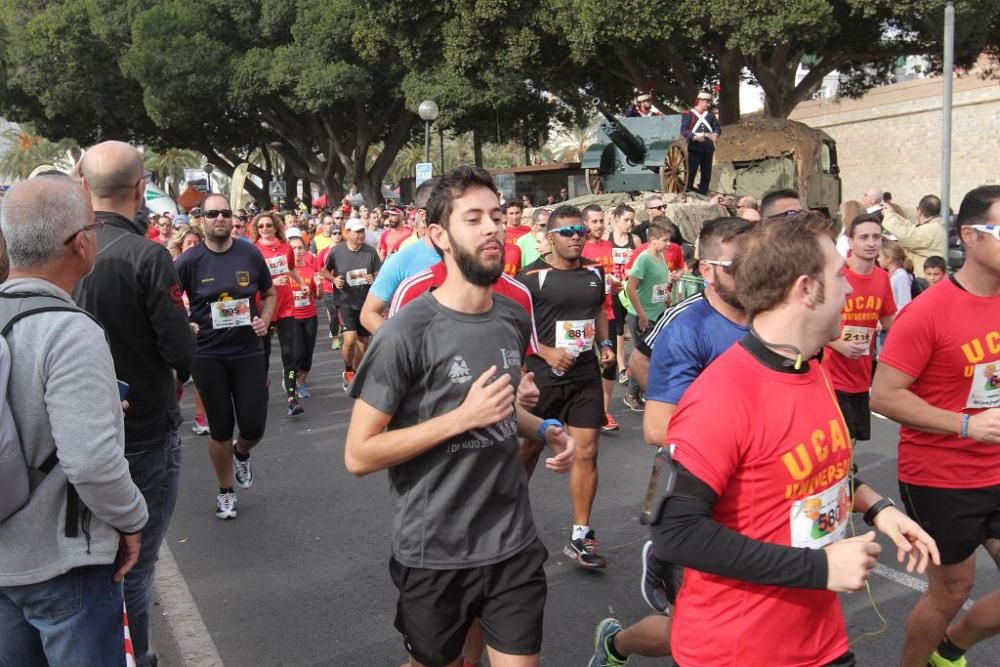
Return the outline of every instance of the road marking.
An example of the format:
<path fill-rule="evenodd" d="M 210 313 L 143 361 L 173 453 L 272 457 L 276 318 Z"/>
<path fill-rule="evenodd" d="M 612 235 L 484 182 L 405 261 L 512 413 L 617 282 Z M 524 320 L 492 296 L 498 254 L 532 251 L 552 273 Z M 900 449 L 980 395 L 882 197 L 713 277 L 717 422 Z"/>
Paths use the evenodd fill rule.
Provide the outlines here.
<path fill-rule="evenodd" d="M 223 662 L 216 646 L 209 633 L 187 585 L 165 541 L 161 547 L 159 560 L 156 566 L 155 585 L 162 613 L 180 653 L 180 662 L 183 667 L 223 667 Z"/>
<path fill-rule="evenodd" d="M 904 572 L 899 571 L 879 563 L 874 569 L 874 573 L 899 584 L 921 593 L 925 592 L 928 587 L 927 582 Z M 974 603 L 974 600 L 970 599 L 963 604 L 962 609 L 968 611 Z"/>

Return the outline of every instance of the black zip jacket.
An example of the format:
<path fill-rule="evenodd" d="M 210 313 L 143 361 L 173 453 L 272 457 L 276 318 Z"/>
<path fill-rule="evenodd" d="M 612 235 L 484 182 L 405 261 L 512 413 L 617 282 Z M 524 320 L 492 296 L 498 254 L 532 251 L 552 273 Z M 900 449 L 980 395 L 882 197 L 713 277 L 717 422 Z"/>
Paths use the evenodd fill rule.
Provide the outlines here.
<path fill-rule="evenodd" d="M 168 251 L 161 245 L 146 238 L 144 229 L 139 223 L 112 212 L 97 211 L 94 217 L 106 226 L 98 232 L 98 256 L 92 273 L 79 282 L 73 296 L 77 304 L 92 314 L 103 326 L 108 336 L 118 379 L 129 384 L 128 401 L 130 406 L 125 416 L 125 446 L 127 454 L 163 447 L 167 433 L 177 429 L 181 421 L 176 395 L 174 370 L 184 379 L 189 373 L 195 349 L 195 337 L 189 325 L 178 277 Z"/>

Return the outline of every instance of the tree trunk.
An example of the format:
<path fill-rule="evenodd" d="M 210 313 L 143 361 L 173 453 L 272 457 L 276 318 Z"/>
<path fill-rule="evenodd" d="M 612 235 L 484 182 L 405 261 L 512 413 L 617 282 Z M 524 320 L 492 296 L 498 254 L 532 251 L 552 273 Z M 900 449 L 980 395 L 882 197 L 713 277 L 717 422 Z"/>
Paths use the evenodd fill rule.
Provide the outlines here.
<path fill-rule="evenodd" d="M 290 167 L 286 164 L 283 175 L 283 180 L 285 184 L 285 194 L 284 198 L 286 205 L 290 207 L 292 202 L 297 195 L 297 191 L 298 179 L 295 175 Z"/>
<path fill-rule="evenodd" d="M 742 68 L 742 59 L 738 54 L 728 51 L 720 54 L 718 59 L 720 84 L 721 90 L 719 96 L 719 109 L 720 123 L 728 124 L 737 122 L 741 118 L 740 97 L 740 83 Z"/>
<path fill-rule="evenodd" d="M 474 161 L 475 167 L 483 167 L 483 142 L 480 133 L 475 129 L 472 130 L 473 140 Z"/>
<path fill-rule="evenodd" d="M 302 187 L 303 191 L 302 198 L 303 202 L 309 207 L 311 207 L 312 197 L 312 183 L 307 177 L 302 180 Z"/>

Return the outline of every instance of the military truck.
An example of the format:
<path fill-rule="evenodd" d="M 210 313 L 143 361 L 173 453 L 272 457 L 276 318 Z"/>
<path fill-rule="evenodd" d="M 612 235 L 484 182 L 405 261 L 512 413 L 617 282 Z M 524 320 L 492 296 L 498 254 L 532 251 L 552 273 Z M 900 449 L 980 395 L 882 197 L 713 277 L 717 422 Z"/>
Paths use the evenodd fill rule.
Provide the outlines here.
<path fill-rule="evenodd" d="M 749 194 L 758 197 L 772 190 L 790 188 L 797 190 L 805 206 L 833 217 L 838 216 L 841 199 L 841 183 L 837 161 L 836 141 L 826 133 L 794 121 L 769 118 L 747 118 L 736 123 L 723 126 L 715 153 L 710 191 L 731 195 Z"/>

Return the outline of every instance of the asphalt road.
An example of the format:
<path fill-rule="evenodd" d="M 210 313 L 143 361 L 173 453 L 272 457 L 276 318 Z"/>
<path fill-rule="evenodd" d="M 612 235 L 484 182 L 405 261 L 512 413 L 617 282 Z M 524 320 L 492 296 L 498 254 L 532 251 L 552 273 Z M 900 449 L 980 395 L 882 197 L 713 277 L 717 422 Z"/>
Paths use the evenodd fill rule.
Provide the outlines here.
<path fill-rule="evenodd" d="M 185 423 L 183 477 L 179 503 L 167 536 L 168 545 L 224 663 L 229 666 L 316 665 L 398 666 L 407 658 L 401 640 L 392 626 L 396 596 L 388 575 L 390 509 L 385 472 L 357 480 L 343 466 L 343 445 L 352 403 L 340 387 L 340 353 L 330 351 L 322 326 L 311 384 L 314 393 L 301 417 L 288 418 L 278 389 L 279 359 L 272 359 L 272 387 L 266 436 L 254 453 L 254 488 L 239 492 L 238 519 L 222 523 L 214 515 L 216 489 L 203 438 L 193 435 Z M 639 593 L 640 551 L 647 534 L 636 518 L 648 479 L 652 450 L 641 441 L 641 416 L 624 408 L 618 388 L 613 409 L 622 426 L 620 432 L 602 435 L 599 467 L 601 479 L 592 521 L 610 564 L 604 572 L 582 571 L 560 553 L 572 523 L 566 478 L 539 468 L 530 486 L 537 531 L 552 554 L 546 566 L 549 585 L 542 664 L 586 666 L 593 649 L 593 629 L 599 620 L 612 615 L 629 625 L 648 613 Z M 842 596 L 849 634 L 860 665 L 897 665 L 906 616 L 918 598 L 922 577 L 904 577 L 888 550 L 880 560 L 885 569 L 871 580 L 871 592 L 877 612 L 864 592 Z M 863 444 L 857 456 L 864 480 L 898 499 L 895 478 L 895 426 L 874 418 L 872 442 Z M 980 553 L 973 599 L 1000 588 L 1000 575 L 991 559 Z M 1000 639 L 994 638 L 968 652 L 971 665 L 999 665 Z M 632 665 L 672 665 L 671 660 L 633 659 Z M 877 637 L 860 637 L 880 629 L 879 612 L 889 624 Z M 187 419 L 192 413 L 190 390 L 183 401 Z"/>

